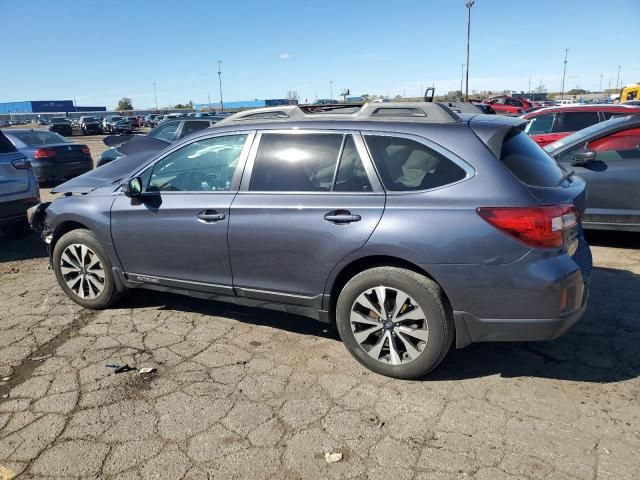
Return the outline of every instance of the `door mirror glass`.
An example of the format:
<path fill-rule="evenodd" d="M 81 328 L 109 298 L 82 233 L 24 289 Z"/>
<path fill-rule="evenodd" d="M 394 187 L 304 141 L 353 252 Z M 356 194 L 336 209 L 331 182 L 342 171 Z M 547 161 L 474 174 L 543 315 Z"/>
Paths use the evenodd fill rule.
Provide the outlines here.
<path fill-rule="evenodd" d="M 131 197 L 139 197 L 142 193 L 142 182 L 140 177 L 135 177 L 126 182 L 123 186 L 123 192 L 126 196 Z"/>
<path fill-rule="evenodd" d="M 596 161 L 596 151 L 587 149 L 582 149 L 577 151 L 573 154 L 573 158 L 572 165 L 575 166 L 583 166 L 592 161 Z"/>

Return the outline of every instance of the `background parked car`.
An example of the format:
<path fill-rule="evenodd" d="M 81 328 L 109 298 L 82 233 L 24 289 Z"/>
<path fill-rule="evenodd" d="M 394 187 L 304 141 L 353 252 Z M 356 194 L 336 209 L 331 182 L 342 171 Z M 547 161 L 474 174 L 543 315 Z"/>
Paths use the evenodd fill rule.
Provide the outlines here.
<path fill-rule="evenodd" d="M 57 133 L 61 135 L 68 136 L 73 136 L 73 128 L 69 120 L 63 117 L 51 117 L 50 122 L 49 131 Z"/>
<path fill-rule="evenodd" d="M 199 119 L 193 118 L 181 120 L 170 120 L 161 124 L 153 129 L 145 135 L 136 135 L 116 145 L 114 142 L 119 142 L 121 138 L 115 137 L 108 137 L 104 139 L 105 144 L 114 146 L 102 153 L 97 164 L 98 167 L 108 163 L 122 156 L 143 151 L 156 152 L 164 148 L 174 142 L 192 133 L 209 127 L 220 119 L 206 118 Z"/>
<path fill-rule="evenodd" d="M 84 116 L 80 118 L 80 124 L 82 131 L 82 135 L 95 134 L 99 134 L 103 132 L 102 128 L 102 124 L 100 122 L 97 117 L 91 116 Z"/>
<path fill-rule="evenodd" d="M 527 113 L 522 118 L 528 120 L 525 130 L 539 145 L 543 146 L 560 139 L 574 132 L 616 116 L 624 116 L 635 113 L 640 113 L 640 108 L 626 105 L 608 105 L 596 104 L 584 105 L 574 104 L 563 106 L 546 108 Z"/>
<path fill-rule="evenodd" d="M 110 115 L 105 117 L 103 121 L 103 131 L 110 133 L 131 133 L 133 129 L 132 124 L 126 119 L 122 116 L 118 115 Z"/>
<path fill-rule="evenodd" d="M 583 222 L 585 228 L 613 230 L 640 231 L 640 114 L 613 118 L 574 133 L 544 147 L 546 151 L 568 170 L 572 169 L 587 182 L 588 192 Z"/>
<path fill-rule="evenodd" d="M 516 115 L 524 113 L 524 111 L 532 108 L 532 104 L 527 100 L 523 98 L 517 98 L 505 96 L 496 96 L 485 99 L 482 103 L 491 106 L 497 114 Z"/>
<path fill-rule="evenodd" d="M 92 170 L 93 163 L 88 146 L 80 144 L 67 140 L 59 134 L 42 130 L 24 129 L 12 129 L 5 132 L 6 136 L 18 151 L 25 155 L 30 161 L 34 172 L 41 183 L 57 180 L 64 180 L 72 178 Z"/>
<path fill-rule="evenodd" d="M 154 114 L 149 114 L 145 116 L 143 122 L 144 126 L 151 127 L 155 126 L 153 122 L 153 120 L 159 116 L 160 115 Z"/>
<path fill-rule="evenodd" d="M 30 230 L 26 215 L 27 209 L 35 205 L 40 201 L 38 181 L 32 169 L 31 164 L 25 155 L 16 149 L 12 142 L 8 140 L 2 131 L 0 131 L 0 229 L 5 235 L 14 237 L 28 234 Z"/>

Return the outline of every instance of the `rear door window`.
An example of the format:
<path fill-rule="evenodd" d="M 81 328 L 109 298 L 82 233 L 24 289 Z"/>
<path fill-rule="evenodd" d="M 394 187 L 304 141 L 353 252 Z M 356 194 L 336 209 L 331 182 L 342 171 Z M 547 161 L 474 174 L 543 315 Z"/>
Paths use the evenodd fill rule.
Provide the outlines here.
<path fill-rule="evenodd" d="M 554 114 L 547 114 L 545 115 L 540 115 L 530 119 L 528 123 L 525 128 L 525 132 L 530 135 L 544 134 L 551 133 L 555 116 Z"/>
<path fill-rule="evenodd" d="M 598 112 L 565 112 L 557 114 L 558 120 L 556 123 L 555 131 L 560 132 L 571 132 L 580 130 L 599 122 Z"/>
<path fill-rule="evenodd" d="M 208 128 L 210 125 L 210 121 L 199 121 L 190 120 L 186 121 L 185 120 L 182 130 L 180 134 L 180 139 L 194 132 Z"/>
<path fill-rule="evenodd" d="M 344 136 L 340 134 L 283 134 L 263 133 L 251 176 L 249 187 L 250 191 L 311 192 L 331 191 Z"/>
<path fill-rule="evenodd" d="M 365 140 L 386 190 L 391 191 L 416 191 L 434 188 L 456 182 L 465 178 L 466 174 L 465 170 L 452 161 L 425 145 L 414 140 L 401 137 L 377 135 L 365 135 Z"/>
<path fill-rule="evenodd" d="M 531 186 L 544 187 L 551 187 L 558 186 L 561 180 L 564 175 L 564 171 L 553 158 L 552 158 L 543 150 L 526 134 L 514 128 L 506 137 L 503 144 L 500 160 L 511 172 L 515 176 L 523 183 Z"/>

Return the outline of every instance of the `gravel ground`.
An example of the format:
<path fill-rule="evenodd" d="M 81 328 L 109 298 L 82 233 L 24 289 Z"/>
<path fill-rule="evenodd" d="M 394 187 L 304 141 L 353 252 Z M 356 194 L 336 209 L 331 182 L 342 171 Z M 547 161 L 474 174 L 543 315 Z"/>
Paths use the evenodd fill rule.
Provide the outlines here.
<path fill-rule="evenodd" d="M 103 311 L 82 310 L 64 296 L 48 266 L 44 247 L 36 236 L 20 241 L 0 240 L 0 479 L 19 478 L 315 479 L 333 478 L 380 479 L 637 479 L 640 469 L 640 235 L 591 233 L 595 265 L 587 315 L 562 338 L 548 343 L 481 344 L 450 353 L 438 370 L 422 381 L 398 381 L 370 373 L 353 360 L 331 330 L 324 325 L 300 317 L 165 294 L 134 290 L 117 308 Z M 107 364 L 158 368 L 156 373 L 145 378 L 134 371 L 116 374 Z M 339 461 L 329 464 L 324 456 L 335 452 L 343 455 Z"/>

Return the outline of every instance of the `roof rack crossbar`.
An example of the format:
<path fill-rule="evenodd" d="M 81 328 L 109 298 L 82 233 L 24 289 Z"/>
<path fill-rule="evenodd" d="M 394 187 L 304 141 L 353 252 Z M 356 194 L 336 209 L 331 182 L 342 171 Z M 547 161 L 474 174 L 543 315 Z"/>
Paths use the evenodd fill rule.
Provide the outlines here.
<path fill-rule="evenodd" d="M 390 102 L 385 104 L 375 103 L 366 103 L 362 106 L 341 104 L 336 105 L 306 106 L 302 107 L 295 105 L 261 108 L 238 112 L 215 124 L 219 126 L 250 121 L 263 121 L 268 122 L 292 120 L 304 120 L 308 121 L 325 119 L 340 120 L 371 120 L 388 121 L 393 119 L 403 121 L 434 123 L 452 123 L 460 121 L 460 117 L 451 109 L 445 105 L 433 102 Z"/>

